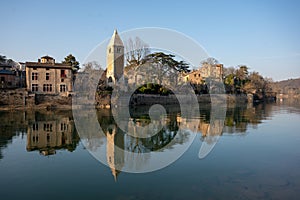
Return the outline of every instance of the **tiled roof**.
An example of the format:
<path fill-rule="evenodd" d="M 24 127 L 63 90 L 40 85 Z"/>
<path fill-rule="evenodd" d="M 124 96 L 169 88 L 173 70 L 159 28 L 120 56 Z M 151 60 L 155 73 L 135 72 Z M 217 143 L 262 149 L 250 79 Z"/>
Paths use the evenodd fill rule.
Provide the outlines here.
<path fill-rule="evenodd" d="M 54 59 L 53 58 L 47 55 L 40 58 L 50 59 Z"/>

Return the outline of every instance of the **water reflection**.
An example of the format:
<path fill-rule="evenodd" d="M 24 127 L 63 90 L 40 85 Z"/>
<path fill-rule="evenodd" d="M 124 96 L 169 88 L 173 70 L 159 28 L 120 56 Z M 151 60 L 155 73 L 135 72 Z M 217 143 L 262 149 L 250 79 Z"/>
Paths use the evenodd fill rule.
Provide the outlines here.
<path fill-rule="evenodd" d="M 95 161 L 83 147 L 79 139 L 73 123 L 72 113 L 67 111 L 45 112 L 0 112 L 0 185 L 2 199 L 15 199 L 40 197 L 42 193 L 46 199 L 55 199 L 58 195 L 63 198 L 80 199 L 84 197 L 98 199 L 230 199 L 297 199 L 299 195 L 300 176 L 299 171 L 299 125 L 300 109 L 296 107 L 284 106 L 280 103 L 272 105 L 240 106 L 227 107 L 220 140 L 211 154 L 203 160 L 197 159 L 197 154 L 201 145 L 210 134 L 219 133 L 218 127 L 222 126 L 221 121 L 212 117 L 211 106 L 207 105 L 200 105 L 200 123 L 184 127 L 188 118 L 181 115 L 176 107 L 170 107 L 166 116 L 162 117 L 160 123 L 165 125 L 160 133 L 149 138 L 140 138 L 130 137 L 116 125 L 109 110 L 98 110 L 96 120 L 100 122 L 104 132 L 101 140 L 95 140 L 92 134 L 80 140 L 88 140 L 90 147 L 85 148 L 101 149 L 109 168 Z M 145 152 L 159 151 L 165 145 L 172 145 L 165 151 L 175 151 L 186 142 L 187 136 L 177 127 L 195 131 L 190 134 L 197 135 L 191 147 L 180 160 L 168 167 L 153 173 L 134 175 L 122 172 L 130 160 L 134 160 Z M 133 130 L 131 125 L 145 126 L 149 123 L 149 117 L 143 108 L 132 110 L 127 129 Z M 38 152 L 45 150 L 45 145 L 33 145 L 33 136 L 40 135 L 47 143 L 47 133 L 59 139 L 50 140 L 47 150 L 55 148 L 56 154 L 45 156 Z M 82 113 L 83 117 L 90 119 L 90 113 Z M 36 150 L 29 152 L 25 149 L 30 146 Z M 143 157 L 146 164 L 152 157 Z M 34 186 L 37 196 L 30 193 Z M 113 177 L 118 178 L 118 184 L 114 183 Z M 50 126 L 44 125 L 52 122 L 52 133 Z M 69 154 L 68 149 L 77 149 Z M 38 123 L 38 131 L 35 130 Z M 90 128 L 85 130 L 89 133 Z M 72 192 L 66 193 L 67 189 Z"/>
<path fill-rule="evenodd" d="M 25 118 L 25 113 L 18 113 L 14 112 L 0 111 L 0 159 L 2 159 L 3 158 L 2 149 L 4 149 L 12 142 L 13 138 L 13 137 L 21 135 L 23 138 L 26 133 L 27 129 L 27 122 Z"/>
<path fill-rule="evenodd" d="M 84 139 L 89 149 L 95 152 L 97 158 L 106 156 L 106 163 L 110 167 L 116 180 L 117 174 L 121 171 L 126 171 L 129 169 L 138 171 L 143 170 L 150 166 L 152 160 L 156 155 L 152 154 L 155 152 L 165 152 L 168 150 L 175 151 L 176 149 L 175 145 L 181 145 L 187 142 L 188 139 L 191 134 L 184 130 L 180 130 L 177 118 L 178 116 L 178 112 L 168 112 L 169 114 L 165 116 L 161 116 L 159 120 L 150 118 L 148 114 L 149 107 L 144 107 L 135 110 L 131 110 L 131 117 L 127 120 L 127 124 L 125 125 L 126 120 L 121 120 L 123 124 L 123 130 L 117 125 L 110 111 L 108 110 L 103 110 L 97 113 L 98 120 L 104 134 L 103 138 L 96 138 L 88 135 Z M 141 134 L 150 136 L 141 138 L 138 136 L 142 131 L 137 131 L 142 128 L 144 132 Z M 101 145 L 106 145 L 106 155 L 102 155 L 104 149 L 101 149 Z M 157 134 L 152 135 L 154 130 Z M 99 159 L 105 160 L 103 157 Z M 152 126 L 147 126 L 151 123 Z M 129 132 L 132 134 L 127 134 Z"/>
<path fill-rule="evenodd" d="M 77 146 L 79 141 L 79 137 L 75 130 L 71 111 L 53 112 L 32 112 L 12 112 L 6 111 L 4 112 L 0 112 L 0 118 L 1 122 L 0 131 L 0 159 L 2 156 L 1 149 L 5 149 L 8 144 L 12 142 L 13 137 L 20 135 L 25 136 L 27 135 L 26 149 L 28 152 L 33 151 L 37 151 L 44 155 L 52 155 L 56 153 L 56 150 L 65 149 L 72 152 Z"/>
<path fill-rule="evenodd" d="M 165 151 L 164 147 L 168 145 L 167 150 L 175 151 L 178 146 L 187 142 L 189 138 L 189 134 L 200 134 L 201 142 L 209 146 L 215 143 L 216 137 L 226 134 L 231 135 L 245 135 L 248 126 L 255 127 L 264 120 L 271 117 L 272 110 L 270 105 L 261 105 L 253 106 L 245 105 L 241 106 L 223 107 L 213 110 L 210 105 L 200 105 L 200 116 L 194 116 L 194 118 L 199 118 L 200 123 L 191 120 L 181 115 L 179 107 L 166 107 L 167 114 L 158 120 L 151 120 L 148 114 L 149 107 L 141 107 L 130 110 L 131 117 L 127 120 L 127 125 L 121 125 L 127 130 L 121 130 L 116 124 L 110 110 L 100 110 L 97 114 L 98 120 L 105 135 L 101 140 L 96 140 L 92 136 L 85 138 L 88 142 L 88 148 L 98 153 L 102 151 L 101 146 L 106 146 L 106 161 L 111 170 L 116 180 L 118 174 L 126 168 L 135 169 L 145 167 L 144 165 L 149 165 L 149 160 L 153 154 L 144 154 L 150 152 L 156 152 Z M 139 138 L 137 129 L 141 127 L 145 127 L 152 122 L 151 129 L 158 129 L 157 134 L 147 138 Z M 219 114 L 213 114 L 213 112 L 225 112 L 225 119 L 218 118 Z M 212 147 L 207 147 L 210 151 Z M 131 133 L 129 136 L 127 132 Z M 200 155 L 198 157 L 204 157 Z"/>
<path fill-rule="evenodd" d="M 27 151 L 39 151 L 43 155 L 52 155 L 56 153 L 56 150 L 62 149 L 66 149 L 71 152 L 74 151 L 79 141 L 79 137 L 75 131 L 74 124 L 71 113 L 46 113 L 42 114 L 38 112 L 33 112 L 35 113 L 28 114 L 27 143 L 26 147 Z"/>
<path fill-rule="evenodd" d="M 227 107 L 225 119 L 213 118 L 211 105 L 200 105 L 200 116 L 193 116 L 201 122 L 199 123 L 189 121 L 187 117 L 182 116 L 178 107 L 166 107 L 167 113 L 158 120 L 154 120 L 152 129 L 158 129 L 157 134 L 144 138 L 134 137 L 137 128 L 147 126 L 151 121 L 149 116 L 147 107 L 140 107 L 130 111 L 131 116 L 126 126 L 126 131 L 122 130 L 117 126 L 112 115 L 110 110 L 99 110 L 97 113 L 97 119 L 104 133 L 104 136 L 98 135 L 96 141 L 93 134 L 81 139 L 87 141 L 87 148 L 96 150 L 100 149 L 105 152 L 105 159 L 113 174 L 116 179 L 120 172 L 127 167 L 137 168 L 141 167 L 131 160 L 140 159 L 146 166 L 152 154 L 145 154 L 143 153 L 161 152 L 163 147 L 167 147 L 165 151 L 176 151 L 179 147 L 189 141 L 190 134 L 201 134 L 201 143 L 205 142 L 209 144 L 213 138 L 212 136 L 217 136 L 225 134 L 230 135 L 246 135 L 248 126 L 255 127 L 272 116 L 272 112 L 276 111 L 279 107 L 266 104 L 266 105 L 249 106 L 249 105 Z M 57 150 L 67 150 L 71 152 L 75 150 L 79 142 L 79 137 L 76 131 L 71 111 L 41 112 L 8 112 L 0 111 L 0 159 L 3 158 L 2 150 L 6 148 L 12 141 L 14 136 L 27 136 L 26 151 L 37 151 L 43 155 L 54 155 Z M 83 117 L 89 118 L 89 113 L 82 113 Z M 126 134 L 127 131 L 133 133 L 130 135 Z"/>

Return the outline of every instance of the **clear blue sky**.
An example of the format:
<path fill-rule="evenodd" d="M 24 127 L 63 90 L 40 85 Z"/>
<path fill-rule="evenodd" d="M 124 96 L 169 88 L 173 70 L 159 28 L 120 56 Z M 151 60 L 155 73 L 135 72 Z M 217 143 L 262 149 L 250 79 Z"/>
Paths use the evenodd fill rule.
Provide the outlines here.
<path fill-rule="evenodd" d="M 121 32 L 132 28 L 151 27 L 160 27 L 173 29 L 183 33 L 193 38 L 201 44 L 211 56 L 216 58 L 226 66 L 236 66 L 240 64 L 247 64 L 252 71 L 257 71 L 266 76 L 271 77 L 275 80 L 300 77 L 300 1 L 265 1 L 261 0 L 243 1 L 143 1 L 66 1 L 53 0 L 49 1 L 32 0 L 22 1 L 7 0 L 1 2 L 1 8 L 0 17 L 1 21 L 0 42 L 0 54 L 4 55 L 17 61 L 33 61 L 46 54 L 50 55 L 61 61 L 67 54 L 72 53 L 81 63 L 94 47 L 112 34 L 115 27 Z"/>

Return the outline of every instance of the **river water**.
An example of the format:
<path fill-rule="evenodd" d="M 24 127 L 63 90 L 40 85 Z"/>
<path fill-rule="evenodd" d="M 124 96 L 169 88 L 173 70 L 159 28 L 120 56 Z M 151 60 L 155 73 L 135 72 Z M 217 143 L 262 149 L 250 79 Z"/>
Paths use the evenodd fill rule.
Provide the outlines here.
<path fill-rule="evenodd" d="M 271 104 L 232 106 L 225 108 L 225 114 L 223 119 L 214 119 L 209 105 L 200 105 L 200 116 L 196 116 L 198 125 L 188 124 L 177 108 L 169 107 L 167 113 L 155 124 L 154 128 L 161 128 L 158 133 L 148 138 L 136 138 L 119 129 L 109 110 L 97 110 L 96 115 L 104 135 L 96 139 L 88 134 L 78 134 L 79 128 L 73 117 L 72 111 L 0 111 L 0 199 L 118 199 L 122 200 L 145 199 L 300 199 L 300 106 L 275 103 Z M 147 114 L 147 108 L 139 108 L 131 111 L 130 123 L 126 126 L 128 131 L 135 130 L 136 126 L 144 127 L 150 124 L 151 120 Z M 182 154 L 167 165 L 156 170 L 151 170 L 147 168 L 153 162 L 157 164 L 169 159 L 163 156 L 182 151 L 184 145 L 189 143 L 188 148 Z M 149 173 L 129 173 L 138 158 L 130 155 L 142 155 L 143 162 L 139 167 L 140 172 L 146 167 Z M 199 156 L 200 147 L 205 144 L 209 146 L 210 150 L 204 157 Z M 157 154 L 162 156 L 160 161 L 153 161 Z M 119 153 L 114 145 L 128 153 Z M 113 141 L 113 145 L 109 145 L 108 140 Z"/>

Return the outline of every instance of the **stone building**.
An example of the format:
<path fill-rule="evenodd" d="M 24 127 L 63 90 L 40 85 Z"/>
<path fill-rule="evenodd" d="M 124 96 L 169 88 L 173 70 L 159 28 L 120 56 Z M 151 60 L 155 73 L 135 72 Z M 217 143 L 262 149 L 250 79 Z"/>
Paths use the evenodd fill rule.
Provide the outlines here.
<path fill-rule="evenodd" d="M 10 65 L 6 65 L 0 64 L 0 88 L 19 88 L 24 86 L 24 79 L 25 75 L 22 70 L 16 69 L 12 66 Z"/>
<path fill-rule="evenodd" d="M 215 80 L 216 81 L 222 81 L 223 79 L 223 64 L 210 64 L 206 63 L 208 64 L 204 64 L 201 69 L 202 73 L 204 78 L 211 78 Z"/>
<path fill-rule="evenodd" d="M 184 80 L 185 82 L 189 82 L 193 84 L 200 84 L 204 83 L 205 80 L 200 69 L 196 70 L 194 70 L 184 76 Z"/>
<path fill-rule="evenodd" d="M 197 70 L 194 70 L 188 74 L 187 73 L 184 77 L 184 81 L 187 82 L 189 82 L 193 84 L 203 84 L 205 81 L 205 79 L 210 78 L 216 81 L 222 81 L 223 79 L 223 64 L 209 64 L 207 63 L 205 64 Z"/>
<path fill-rule="evenodd" d="M 67 64 L 57 63 L 54 61 L 56 60 L 49 56 L 44 56 L 36 62 L 25 62 L 26 70 L 26 79 L 27 91 L 38 94 L 50 94 L 64 96 L 68 96 L 72 93 L 73 87 L 73 76 L 72 66 Z"/>
<path fill-rule="evenodd" d="M 124 69 L 124 46 L 122 41 L 119 35 L 118 34 L 117 30 L 115 30 L 109 43 L 107 47 L 106 65 L 107 65 L 106 75 L 107 81 L 109 85 L 115 85 L 119 80 L 119 79 L 123 77 Z"/>
<path fill-rule="evenodd" d="M 17 85 L 16 77 L 16 73 L 12 71 L 4 69 L 2 71 L 0 68 L 0 88 L 15 88 Z"/>

